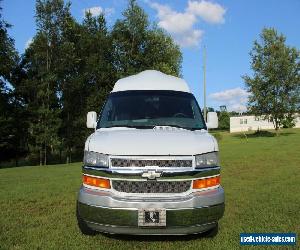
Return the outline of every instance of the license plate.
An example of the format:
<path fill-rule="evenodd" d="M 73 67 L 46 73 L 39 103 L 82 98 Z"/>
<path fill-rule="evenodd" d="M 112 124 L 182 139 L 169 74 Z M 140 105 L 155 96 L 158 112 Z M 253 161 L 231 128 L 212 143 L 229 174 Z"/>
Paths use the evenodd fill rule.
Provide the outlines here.
<path fill-rule="evenodd" d="M 138 226 L 145 227 L 162 227 L 166 226 L 166 210 L 164 209 L 140 209 L 138 212 Z"/>

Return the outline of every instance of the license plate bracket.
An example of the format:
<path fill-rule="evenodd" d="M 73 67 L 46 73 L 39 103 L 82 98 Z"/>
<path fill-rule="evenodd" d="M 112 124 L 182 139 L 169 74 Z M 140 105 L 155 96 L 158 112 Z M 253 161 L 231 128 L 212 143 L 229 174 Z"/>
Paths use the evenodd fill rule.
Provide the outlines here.
<path fill-rule="evenodd" d="M 154 209 L 139 209 L 138 212 L 138 226 L 141 227 L 165 227 L 166 225 L 166 210 L 164 209 L 158 209 L 152 208 Z"/>

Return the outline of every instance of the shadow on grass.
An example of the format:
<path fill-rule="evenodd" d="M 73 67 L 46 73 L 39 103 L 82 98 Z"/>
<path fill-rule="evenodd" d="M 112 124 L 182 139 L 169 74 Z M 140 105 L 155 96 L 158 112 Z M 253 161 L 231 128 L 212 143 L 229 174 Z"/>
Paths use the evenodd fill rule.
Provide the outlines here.
<path fill-rule="evenodd" d="M 296 134 L 297 133 L 289 132 L 280 132 L 280 134 L 278 135 L 283 136 L 287 136 Z"/>
<path fill-rule="evenodd" d="M 127 241 L 152 242 L 157 241 L 162 242 L 166 242 L 185 241 L 189 241 L 201 239 L 206 239 L 213 238 L 217 235 L 216 234 L 215 232 L 207 231 L 209 232 L 198 233 L 200 234 L 180 235 L 124 235 L 100 233 L 102 235 L 111 239 Z"/>
<path fill-rule="evenodd" d="M 277 134 L 276 132 L 264 131 L 255 131 L 254 133 L 250 133 L 238 134 L 233 135 L 233 137 L 242 138 L 242 139 L 249 138 L 267 137 L 285 136 L 287 136 L 295 134 L 296 133 L 291 132 L 287 132 L 281 131 Z"/>

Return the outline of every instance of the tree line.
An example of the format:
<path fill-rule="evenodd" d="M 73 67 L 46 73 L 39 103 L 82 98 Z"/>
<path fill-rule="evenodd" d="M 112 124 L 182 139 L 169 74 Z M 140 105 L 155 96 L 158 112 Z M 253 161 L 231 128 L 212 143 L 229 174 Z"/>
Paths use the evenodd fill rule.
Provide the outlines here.
<path fill-rule="evenodd" d="M 108 28 L 104 13 L 94 17 L 90 12 L 86 12 L 82 22 L 78 22 L 71 14 L 70 9 L 72 3 L 61 0 L 37 0 L 35 16 L 37 31 L 30 44 L 23 54 L 19 55 L 15 48 L 13 39 L 9 36 L 8 29 L 12 27 L 2 18 L 0 8 L 0 107 L 1 111 L 0 120 L 0 161 L 8 161 L 14 159 L 16 166 L 20 159 L 25 159 L 27 164 L 36 164 L 45 165 L 51 163 L 76 161 L 81 160 L 84 142 L 89 132 L 85 126 L 86 113 L 91 110 L 99 110 L 117 79 L 148 69 L 155 69 L 176 76 L 180 76 L 182 56 L 179 48 L 173 41 L 169 35 L 155 25 L 150 23 L 145 12 L 134 0 L 130 0 L 126 9 L 122 14 L 122 18 L 117 20 L 112 27 Z"/>
<path fill-rule="evenodd" d="M 2 17 L 1 0 L 0 2 L 0 163 L 14 160 L 16 166 L 21 158 L 26 161 L 20 164 L 33 164 L 66 163 L 81 160 L 84 142 L 89 132 L 85 126 L 86 113 L 91 110 L 99 111 L 117 79 L 148 69 L 155 69 L 176 76 L 180 76 L 182 57 L 180 50 L 171 37 L 154 23 L 150 23 L 144 10 L 133 0 L 128 0 L 128 5 L 118 20 L 109 28 L 103 13 L 97 16 L 87 12 L 80 23 L 70 13 L 71 3 L 63 0 L 36 0 L 35 20 L 37 29 L 31 43 L 22 55 L 15 48 L 14 41 L 7 32 L 12 27 Z M 249 96 L 247 113 L 272 120 L 276 131 L 281 127 L 290 127 L 294 125 L 295 113 L 300 113 L 300 53 L 297 48 L 286 45 L 286 37 L 272 28 L 264 28 L 259 39 L 255 41 L 250 54 L 252 74 L 243 76 Z M 223 111 L 219 113 L 220 129 L 229 129 L 229 113 Z"/>

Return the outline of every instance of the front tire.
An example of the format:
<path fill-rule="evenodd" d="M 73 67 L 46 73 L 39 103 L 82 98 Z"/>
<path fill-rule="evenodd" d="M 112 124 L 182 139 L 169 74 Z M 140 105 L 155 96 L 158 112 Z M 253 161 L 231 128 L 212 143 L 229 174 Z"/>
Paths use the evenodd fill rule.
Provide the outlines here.
<path fill-rule="evenodd" d="M 92 236 L 97 234 L 97 232 L 89 227 L 85 221 L 81 218 L 78 210 L 78 206 L 76 207 L 76 211 L 77 223 L 79 228 L 82 234 Z"/>

